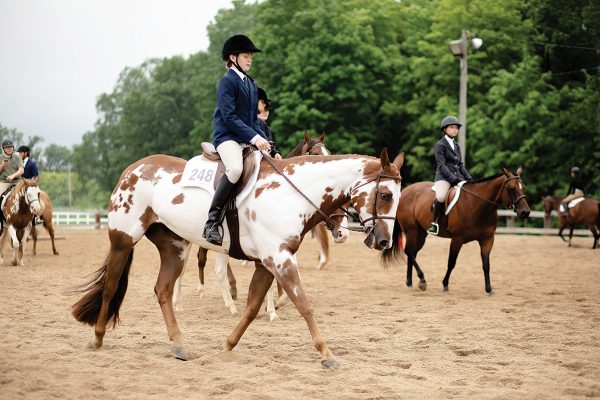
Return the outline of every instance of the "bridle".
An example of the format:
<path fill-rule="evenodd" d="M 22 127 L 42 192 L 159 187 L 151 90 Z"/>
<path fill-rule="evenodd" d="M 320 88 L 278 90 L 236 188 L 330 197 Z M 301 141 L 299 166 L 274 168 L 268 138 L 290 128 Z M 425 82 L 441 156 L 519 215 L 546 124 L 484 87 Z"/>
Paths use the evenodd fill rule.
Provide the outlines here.
<path fill-rule="evenodd" d="M 381 171 L 377 176 L 372 179 L 353 187 L 350 193 L 350 197 L 359 188 L 377 180 L 375 201 L 374 201 L 372 217 L 362 220 L 359 215 L 359 222 L 363 229 L 361 230 L 356 228 L 344 227 L 346 229 L 354 231 L 363 231 L 369 235 L 374 228 L 374 224 L 372 224 L 368 227 L 365 226 L 366 223 L 372 220 L 374 221 L 378 219 L 395 219 L 395 217 L 381 216 L 377 216 L 377 199 L 379 196 L 379 185 L 382 178 L 388 178 L 396 180 L 401 180 L 400 176 L 394 176 L 383 174 Z M 300 190 L 275 164 L 269 156 L 263 158 L 273 167 L 277 173 L 283 177 L 305 200 L 309 202 L 324 219 L 328 230 L 333 231 L 335 224 L 330 217 L 326 214 Z M 352 214 L 347 210 L 342 207 L 339 208 L 352 218 Z"/>
<path fill-rule="evenodd" d="M 504 188 L 506 188 L 510 200 L 510 204 L 508 205 L 508 209 L 515 209 L 518 202 L 527 196 L 523 194 L 515 198 L 515 190 L 507 186 L 508 182 L 515 179 L 522 183 L 520 176 L 516 175 L 511 177 L 506 177 L 498 193 L 495 197 L 495 200 L 499 198 Z M 497 207 L 501 205 L 501 201 L 492 201 L 481 196 L 467 189 L 463 186 L 461 189 L 475 197 L 476 197 Z"/>
<path fill-rule="evenodd" d="M 27 189 L 30 187 L 34 187 L 32 186 L 26 186 L 21 190 L 23 190 L 26 204 L 31 207 L 32 203 L 37 202 L 39 202 L 39 195 L 38 193 L 38 198 L 32 199 L 34 200 L 29 200 L 29 198 L 27 194 Z"/>

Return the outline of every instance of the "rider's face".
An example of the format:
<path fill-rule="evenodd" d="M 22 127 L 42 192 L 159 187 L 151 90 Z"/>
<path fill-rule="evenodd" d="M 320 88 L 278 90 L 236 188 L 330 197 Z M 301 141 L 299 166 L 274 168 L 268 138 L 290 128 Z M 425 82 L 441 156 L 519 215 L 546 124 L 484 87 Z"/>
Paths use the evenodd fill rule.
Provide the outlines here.
<path fill-rule="evenodd" d="M 458 135 L 459 131 L 459 127 L 456 125 L 450 125 L 445 128 L 445 134 L 450 137 L 453 138 L 454 138 Z"/>
<path fill-rule="evenodd" d="M 265 104 L 264 99 L 263 101 L 262 99 L 258 101 L 258 118 L 266 122 L 269 116 L 269 111 Z"/>
<path fill-rule="evenodd" d="M 249 71 L 252 63 L 253 53 L 247 52 L 243 53 L 239 53 L 236 57 L 235 55 L 230 56 L 234 62 L 237 60 L 237 62 L 244 72 L 245 72 Z"/>
<path fill-rule="evenodd" d="M 11 155 L 13 153 L 14 149 L 14 147 L 6 147 L 3 149 L 5 154 L 7 155 Z"/>

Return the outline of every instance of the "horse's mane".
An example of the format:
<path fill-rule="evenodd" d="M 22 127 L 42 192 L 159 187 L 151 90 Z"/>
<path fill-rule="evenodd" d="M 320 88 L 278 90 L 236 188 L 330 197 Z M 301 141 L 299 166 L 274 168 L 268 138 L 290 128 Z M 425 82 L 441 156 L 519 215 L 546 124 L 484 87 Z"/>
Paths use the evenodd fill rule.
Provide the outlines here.
<path fill-rule="evenodd" d="M 478 179 L 471 182 L 472 183 L 477 184 L 475 183 L 480 183 L 490 181 L 495 179 L 505 174 L 503 173 L 497 173 L 497 174 L 490 176 Z"/>

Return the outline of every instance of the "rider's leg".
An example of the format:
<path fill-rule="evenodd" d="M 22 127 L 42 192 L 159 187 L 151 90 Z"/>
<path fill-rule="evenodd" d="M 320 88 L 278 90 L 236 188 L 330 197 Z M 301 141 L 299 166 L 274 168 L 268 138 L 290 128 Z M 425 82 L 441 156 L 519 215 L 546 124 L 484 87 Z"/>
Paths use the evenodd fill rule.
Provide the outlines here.
<path fill-rule="evenodd" d="M 439 234 L 439 230 L 438 219 L 443 213 L 445 209 L 445 199 L 450 186 L 449 182 L 443 180 L 439 180 L 434 183 L 435 198 L 433 208 L 433 215 L 431 227 L 428 229 L 428 233 L 435 235 Z"/>
<path fill-rule="evenodd" d="M 232 190 L 235 184 L 239 179 L 241 175 L 243 167 L 242 150 L 245 147 L 234 141 L 227 141 L 218 146 L 217 150 L 219 153 L 226 169 L 225 173 L 221 178 L 216 189 L 210 208 L 207 221 L 204 230 L 203 237 L 210 243 L 218 245 L 222 245 L 222 235 L 220 229 L 222 222 L 224 208 L 228 201 Z"/>

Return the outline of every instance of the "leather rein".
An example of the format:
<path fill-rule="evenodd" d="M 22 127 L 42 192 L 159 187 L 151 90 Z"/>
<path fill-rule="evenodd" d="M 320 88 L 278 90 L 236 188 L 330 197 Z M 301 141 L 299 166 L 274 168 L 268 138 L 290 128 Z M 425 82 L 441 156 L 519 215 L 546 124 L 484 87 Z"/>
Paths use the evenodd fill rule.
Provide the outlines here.
<path fill-rule="evenodd" d="M 508 206 L 509 209 L 514 209 L 517 203 L 527 195 L 523 194 L 515 199 L 512 194 L 510 189 L 505 185 L 510 181 L 516 179 L 522 182 L 520 176 L 514 176 L 512 177 L 506 177 L 501 187 L 499 193 L 495 197 L 496 199 L 500 197 L 502 190 L 506 187 L 511 203 Z M 467 189 L 463 186 L 461 189 L 475 197 L 480 199 L 493 205 L 498 208 L 502 204 L 497 201 L 492 201 L 481 196 Z"/>

